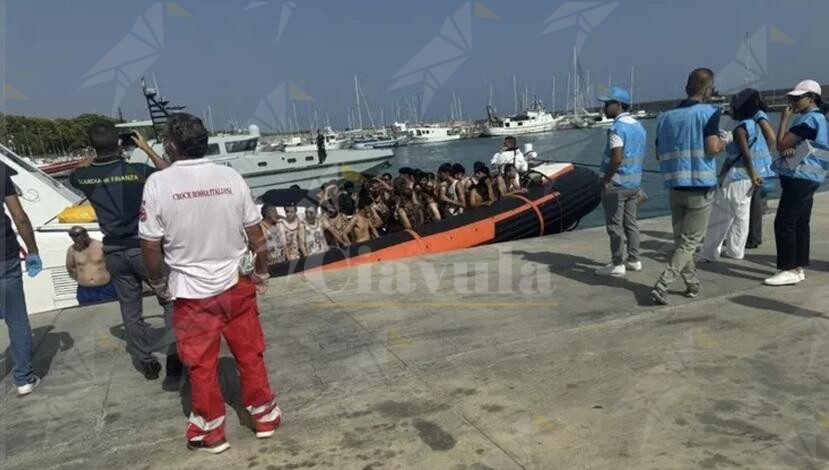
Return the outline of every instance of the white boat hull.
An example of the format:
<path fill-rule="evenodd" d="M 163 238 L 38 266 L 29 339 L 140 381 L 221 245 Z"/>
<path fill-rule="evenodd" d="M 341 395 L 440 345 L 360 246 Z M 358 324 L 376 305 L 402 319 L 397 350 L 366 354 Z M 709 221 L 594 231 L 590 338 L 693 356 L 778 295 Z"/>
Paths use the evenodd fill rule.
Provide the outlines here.
<path fill-rule="evenodd" d="M 555 121 L 536 125 L 509 127 L 503 127 L 487 126 L 484 131 L 484 134 L 490 136 L 500 136 L 521 135 L 537 133 L 549 132 L 557 129 L 561 119 L 556 119 Z"/>
<path fill-rule="evenodd" d="M 447 135 L 447 136 L 432 138 L 425 138 L 411 137 L 408 145 L 415 145 L 434 144 L 452 142 L 461 140 L 461 135 Z"/>
<path fill-rule="evenodd" d="M 325 161 L 321 163 L 315 146 L 312 150 L 301 152 L 267 151 L 224 154 L 207 157 L 216 163 L 232 167 L 242 175 L 250 187 L 255 198 L 272 189 L 282 189 L 297 185 L 303 189 L 317 189 L 325 182 L 368 171 L 385 165 L 395 156 L 391 149 L 368 149 L 364 150 L 344 149 L 327 150 Z M 132 153 L 131 161 L 145 162 L 146 158 L 141 151 Z"/>
<path fill-rule="evenodd" d="M 334 179 L 353 177 L 358 173 L 363 173 L 386 166 L 393 155 L 389 156 L 388 152 L 376 151 L 380 153 L 377 157 L 342 163 L 330 162 L 331 154 L 324 164 L 305 167 L 301 169 L 287 171 L 279 170 L 271 172 L 265 171 L 254 173 L 248 173 L 243 176 L 251 189 L 254 197 L 258 197 L 272 189 L 283 189 L 296 185 L 304 189 L 318 189 L 325 183 Z"/>

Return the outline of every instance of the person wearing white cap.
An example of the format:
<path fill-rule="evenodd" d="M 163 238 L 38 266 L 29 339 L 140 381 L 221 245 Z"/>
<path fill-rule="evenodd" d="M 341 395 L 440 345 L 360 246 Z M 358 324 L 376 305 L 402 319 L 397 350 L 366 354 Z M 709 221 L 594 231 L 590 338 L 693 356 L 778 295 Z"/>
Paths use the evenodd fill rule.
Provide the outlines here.
<path fill-rule="evenodd" d="M 796 284 L 806 279 L 804 270 L 809 264 L 810 240 L 810 222 L 814 193 L 825 179 L 829 166 L 829 127 L 825 116 L 820 108 L 822 104 L 822 87 L 812 79 L 800 82 L 788 95 L 789 105 L 783 112 L 778 133 L 777 149 L 782 157 L 774 162 L 774 168 L 780 176 L 780 183 L 782 190 L 774 225 L 777 250 L 777 274 L 765 280 L 765 285 L 778 286 Z M 792 114 L 798 114 L 792 122 Z"/>

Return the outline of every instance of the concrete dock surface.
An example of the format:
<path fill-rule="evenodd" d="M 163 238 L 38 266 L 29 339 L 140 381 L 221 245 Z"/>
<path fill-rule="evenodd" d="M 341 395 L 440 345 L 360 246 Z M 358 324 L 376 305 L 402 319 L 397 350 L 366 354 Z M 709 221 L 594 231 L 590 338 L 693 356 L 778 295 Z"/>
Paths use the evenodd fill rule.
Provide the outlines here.
<path fill-rule="evenodd" d="M 274 438 L 258 441 L 240 422 L 239 385 L 234 364 L 226 349 L 219 364 L 228 408 L 227 437 L 233 448 L 218 456 L 187 451 L 183 435 L 188 406 L 187 390 L 163 391 L 161 381 L 147 381 L 132 368 L 120 337 L 120 314 L 113 304 L 31 316 L 36 337 L 36 368 L 44 383 L 32 396 L 17 398 L 7 369 L 3 381 L 0 467 L 7 469 L 361 469 L 612 469 L 829 468 L 829 193 L 816 196 L 812 225 L 812 264 L 806 281 L 794 287 L 766 288 L 760 282 L 775 271 L 773 213 L 764 218 L 764 244 L 743 260 L 701 265 L 702 295 L 694 300 L 682 297 L 682 283 L 674 285 L 670 307 L 653 307 L 647 296 L 672 247 L 670 220 L 663 218 L 642 221 L 644 271 L 619 280 L 594 276 L 593 270 L 609 259 L 608 239 L 602 228 L 330 273 L 271 280 L 270 292 L 260 299 L 261 318 L 268 343 L 266 357 L 270 379 L 286 417 Z M 145 307 L 155 327 L 161 325 L 157 303 L 148 298 Z M 9 346 L 5 325 L 1 326 L 0 348 Z"/>

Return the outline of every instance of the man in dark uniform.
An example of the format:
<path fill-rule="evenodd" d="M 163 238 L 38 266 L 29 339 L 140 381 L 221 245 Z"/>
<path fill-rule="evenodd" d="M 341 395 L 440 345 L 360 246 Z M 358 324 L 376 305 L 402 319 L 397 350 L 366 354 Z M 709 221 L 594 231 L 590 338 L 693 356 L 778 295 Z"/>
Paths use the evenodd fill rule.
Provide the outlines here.
<path fill-rule="evenodd" d="M 166 168 L 170 164 L 158 156 L 138 133 L 134 134 L 133 139 L 136 145 L 149 156 L 156 168 L 145 164 L 129 163 L 123 159 L 117 128 L 110 122 L 100 121 L 91 125 L 88 131 L 90 141 L 97 155 L 91 165 L 74 170 L 69 179 L 71 185 L 83 192 L 95 209 L 100 227 L 104 235 L 103 244 L 107 269 L 110 273 L 118 296 L 125 331 L 126 347 L 136 368 L 150 381 L 158 378 L 161 366 L 153 354 L 154 346 L 149 325 L 143 318 L 143 282 L 149 282 L 142 261 L 138 228 L 143 190 L 147 177 L 154 172 Z M 181 376 L 181 366 L 175 351 L 175 340 L 170 339 L 167 354 L 167 378 L 169 382 Z M 166 338 L 173 334 L 171 325 L 172 305 L 171 299 L 158 297 L 159 302 L 164 310 Z"/>

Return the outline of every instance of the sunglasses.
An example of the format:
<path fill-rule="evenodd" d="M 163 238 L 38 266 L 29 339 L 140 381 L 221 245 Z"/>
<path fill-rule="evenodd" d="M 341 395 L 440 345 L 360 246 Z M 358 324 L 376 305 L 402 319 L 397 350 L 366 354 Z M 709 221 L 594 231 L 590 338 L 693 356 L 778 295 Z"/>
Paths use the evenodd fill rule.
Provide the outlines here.
<path fill-rule="evenodd" d="M 800 101 L 800 100 L 805 98 L 809 95 L 807 94 L 802 94 L 804 95 L 794 96 L 787 96 L 787 98 L 788 102 L 793 103 Z"/>

